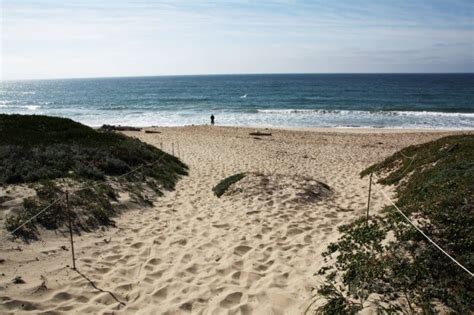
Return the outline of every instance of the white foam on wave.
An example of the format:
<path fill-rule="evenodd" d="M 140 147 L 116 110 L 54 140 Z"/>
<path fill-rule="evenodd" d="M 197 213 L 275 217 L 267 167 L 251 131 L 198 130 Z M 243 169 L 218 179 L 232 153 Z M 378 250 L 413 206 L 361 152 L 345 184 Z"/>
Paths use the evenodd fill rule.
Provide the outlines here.
<path fill-rule="evenodd" d="M 278 114 L 298 113 L 317 113 L 323 110 L 304 109 L 257 109 L 258 114 L 259 113 Z"/>
<path fill-rule="evenodd" d="M 25 108 L 32 111 L 36 110 L 41 108 L 41 106 L 37 105 L 28 105 L 23 107 Z"/>
<path fill-rule="evenodd" d="M 24 109 L 32 111 L 42 108 L 42 106 L 40 105 L 22 105 L 10 104 L 13 102 L 7 101 L 0 101 L 0 108 L 4 108 L 13 109 L 11 110 L 19 109 L 24 110 Z"/>
<path fill-rule="evenodd" d="M 380 112 L 337 110 L 297 110 L 300 114 L 291 114 L 293 110 L 289 109 L 268 109 L 263 112 L 246 112 L 214 111 L 218 125 L 303 128 L 321 127 L 336 128 L 399 128 L 418 129 L 422 128 L 470 130 L 474 129 L 474 113 L 448 113 L 426 112 Z M 165 126 L 180 126 L 193 124 L 197 125 L 209 123 L 209 117 L 207 112 L 172 111 L 130 111 L 126 110 L 116 111 L 106 111 L 95 109 L 77 107 L 71 108 L 59 108 L 48 106 L 31 105 L 10 105 L 8 109 L 0 109 L 0 112 L 15 112 L 26 114 L 38 109 L 37 113 L 70 118 L 91 126 L 99 126 L 103 124 L 126 125 L 141 127 L 154 125 Z"/>
<path fill-rule="evenodd" d="M 358 115 L 368 115 L 391 116 L 442 116 L 474 118 L 474 113 L 445 112 L 419 111 L 371 111 L 349 110 L 335 110 L 313 109 L 258 109 L 257 112 L 267 114 L 302 114 L 325 115 L 337 114 L 340 115 L 351 115 L 349 114 Z"/>
<path fill-rule="evenodd" d="M 467 117 L 474 118 L 474 113 L 469 113 L 449 112 L 441 112 L 421 111 L 397 111 L 399 112 L 395 112 L 400 115 L 411 116 L 439 116 L 460 117 Z"/>
<path fill-rule="evenodd" d="M 234 126 L 284 127 L 294 128 L 307 127 L 348 128 L 377 128 L 438 129 L 449 129 L 470 130 L 474 128 L 474 118 L 446 117 L 424 116 L 426 117 L 414 116 L 407 117 L 399 115 L 395 116 L 333 115 L 316 116 L 308 115 L 266 115 L 242 113 L 224 113 L 216 113 L 217 125 Z M 75 116 L 76 119 L 86 124 L 93 126 L 99 126 L 105 123 L 109 124 L 126 125 L 140 127 L 156 125 L 163 126 L 179 126 L 195 124 L 197 125 L 209 123 L 207 113 L 198 113 L 194 115 L 186 115 L 182 113 L 158 112 L 151 112 L 147 113 L 133 113 L 119 115 L 115 114 L 106 116 L 102 114 L 96 115 L 90 113 L 83 115 Z"/>

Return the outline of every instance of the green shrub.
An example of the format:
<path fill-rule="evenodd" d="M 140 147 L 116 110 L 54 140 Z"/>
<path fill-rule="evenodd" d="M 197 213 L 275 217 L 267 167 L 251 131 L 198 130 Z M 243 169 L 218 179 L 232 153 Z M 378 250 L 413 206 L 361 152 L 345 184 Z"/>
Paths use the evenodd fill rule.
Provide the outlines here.
<path fill-rule="evenodd" d="M 107 176 L 117 176 L 143 165 L 156 164 L 138 171 L 135 175 L 140 174 L 153 177 L 166 189 L 172 189 L 181 175 L 187 175 L 187 166 L 178 159 L 152 146 L 135 139 L 117 133 L 97 130 L 88 127 L 68 119 L 44 116 L 12 115 L 0 115 L 0 165 L 2 169 L 0 176 L 0 184 L 11 184 L 35 182 L 40 180 L 70 177 L 84 179 L 102 180 Z"/>
<path fill-rule="evenodd" d="M 29 218 L 24 215 L 8 215 L 5 220 L 5 226 L 8 231 L 12 231 L 17 229 L 15 235 L 24 239 L 37 239 L 37 231 L 33 223 L 27 223 L 22 228 L 16 229 L 24 223 Z"/>
<path fill-rule="evenodd" d="M 247 175 L 244 173 L 239 173 L 234 175 L 233 175 L 226 178 L 221 181 L 212 189 L 214 193 L 217 197 L 221 197 L 227 190 L 231 185 L 239 181 Z"/>
<path fill-rule="evenodd" d="M 113 211 L 109 209 L 103 207 L 99 207 L 95 206 L 97 207 L 91 207 L 89 210 L 89 217 L 87 218 L 87 222 L 92 226 L 94 227 L 102 225 L 109 225 L 113 223 L 110 218 L 113 214 Z"/>
<path fill-rule="evenodd" d="M 150 145 L 118 133 L 96 130 L 80 124 L 69 119 L 45 116 L 7 115 L 0 114 L 0 185 L 27 183 L 32 184 L 37 191 L 37 196 L 23 200 L 23 209 L 16 214 L 8 216 L 6 223 L 7 230 L 11 231 L 61 196 L 62 200 L 52 206 L 15 234 L 27 238 L 33 237 L 37 232 L 37 225 L 47 229 L 58 229 L 66 223 L 69 215 L 66 208 L 63 191 L 53 182 L 59 178 L 68 178 L 76 185 L 89 188 L 70 195 L 70 205 L 74 218 L 75 227 L 89 230 L 100 225 L 114 224 L 111 218 L 117 214 L 110 201 L 117 200 L 117 195 L 108 182 L 113 182 L 123 187 L 138 201 L 145 205 L 152 205 L 151 201 L 143 197 L 143 191 L 149 187 L 158 195 L 162 195 L 162 189 L 174 189 L 176 182 L 184 175 L 188 175 L 187 166 L 178 159 Z M 120 176 L 132 170 L 136 170 L 132 175 Z"/>
<path fill-rule="evenodd" d="M 361 306 L 370 294 L 377 294 L 386 307 L 379 305 L 380 311 L 419 313 L 431 314 L 436 313 L 435 304 L 440 302 L 456 313 L 465 314 L 472 312 L 474 308 L 474 283 L 471 276 L 456 265 L 407 222 L 393 207 L 389 206 L 382 217 L 373 217 L 368 226 L 362 219 L 341 227 L 342 236 L 338 241 L 330 245 L 325 254 L 327 258 L 335 253 L 335 263 L 321 269 L 321 273 L 331 271 L 326 277 L 327 285 L 335 286 L 338 281 L 342 282 L 339 296 L 332 296 L 319 291 L 328 298 L 330 308 L 333 303 L 341 303 L 341 295 L 348 304 L 357 301 Z M 396 185 L 397 200 L 396 204 L 433 240 L 470 270 L 474 270 L 474 161 L 474 135 L 460 135 L 447 137 L 429 143 L 408 147 L 394 154 L 381 163 L 374 165 L 363 171 L 360 175 L 365 176 L 371 173 L 384 174 L 380 180 L 381 184 Z M 394 240 L 387 240 L 388 232 L 395 236 Z"/>

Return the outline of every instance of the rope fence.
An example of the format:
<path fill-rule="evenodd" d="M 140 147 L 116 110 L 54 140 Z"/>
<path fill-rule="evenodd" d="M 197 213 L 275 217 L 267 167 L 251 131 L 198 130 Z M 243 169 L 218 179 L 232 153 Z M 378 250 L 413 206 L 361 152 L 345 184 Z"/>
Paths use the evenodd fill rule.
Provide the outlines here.
<path fill-rule="evenodd" d="M 114 177 L 115 179 L 119 179 L 127 176 L 145 167 L 149 167 L 154 165 L 161 161 L 163 158 L 167 153 L 165 151 L 155 162 L 149 163 L 145 163 L 128 172 L 118 176 Z M 74 194 L 80 191 L 85 190 L 99 186 L 104 184 L 108 182 L 106 181 L 98 183 L 92 185 L 75 190 L 71 191 L 70 192 Z"/>
<path fill-rule="evenodd" d="M 409 218 L 395 203 L 385 192 L 379 185 L 375 179 L 374 184 L 374 186 L 384 197 L 397 211 L 397 212 L 401 214 L 404 219 L 411 225 L 421 234 L 433 245 L 452 261 L 466 272 L 472 277 L 474 274 L 467 268 L 454 258 L 448 253 L 439 245 L 434 241 L 427 235 L 412 221 Z"/>
<path fill-rule="evenodd" d="M 11 234 L 13 236 L 15 232 L 16 232 L 26 225 L 39 216 L 51 207 L 62 199 L 62 197 L 59 197 L 47 206 L 30 218 L 28 219 L 19 226 L 14 229 L 13 231 L 9 232 L 2 237 L 2 242 L 8 238 Z"/>
<path fill-rule="evenodd" d="M 2 236 L 2 242 L 12 236 L 22 228 L 40 216 L 53 206 L 62 200 L 66 200 L 66 205 L 69 216 L 69 228 L 73 266 L 73 270 L 75 270 L 91 283 L 95 288 L 101 291 L 110 293 L 120 304 L 125 305 L 125 304 L 117 299 L 111 292 L 100 289 L 95 286 L 93 282 L 89 280 L 86 276 L 77 271 L 75 264 L 74 247 L 71 218 L 72 211 L 69 207 L 69 196 L 78 192 L 110 183 L 107 179 L 102 182 L 96 183 L 88 186 L 73 190 L 67 190 L 45 207 L 11 231 Z M 369 190 L 367 204 L 367 213 L 366 211 L 367 223 L 369 220 L 369 212 L 371 200 L 372 186 L 395 208 L 398 213 L 430 243 L 453 262 L 460 268 L 472 277 L 474 276 L 473 272 L 472 272 L 448 253 L 417 226 L 396 204 L 387 194 L 378 183 L 379 177 L 371 173 L 369 181 Z M 155 165 L 161 161 L 168 153 L 173 155 L 176 153 L 178 158 L 182 158 L 183 153 L 181 150 L 179 143 L 172 142 L 170 146 L 171 152 L 167 153 L 163 142 L 159 142 L 159 146 L 163 153 L 156 161 L 149 163 L 145 163 L 121 175 L 114 177 L 114 179 L 118 179 L 126 177 L 146 167 L 150 167 Z M 405 158 L 411 160 L 403 173 L 405 173 L 411 166 L 416 157 L 416 154 L 410 157 L 406 155 L 400 150 L 400 154 Z"/>
<path fill-rule="evenodd" d="M 38 217 L 64 198 L 68 199 L 67 196 L 69 194 L 74 194 L 78 192 L 100 186 L 109 183 L 109 181 L 104 181 L 74 190 L 61 192 L 61 196 L 54 200 L 48 205 L 44 208 L 31 217 L 29 218 L 20 225 L 11 231 L 5 234 L 2 238 L 2 242 L 8 239 L 8 237 L 13 236 L 19 230 L 25 226 Z M 160 162 L 165 156 L 168 152 L 164 152 L 156 161 L 149 163 L 145 163 L 121 175 L 114 177 L 115 179 L 119 179 L 127 176 L 145 167 L 149 167 L 154 165 Z M 163 149 L 163 143 L 161 142 L 160 148 Z M 173 151 L 174 154 L 174 143 L 172 143 Z"/>
<path fill-rule="evenodd" d="M 454 258 L 448 253 L 439 245 L 435 242 L 425 233 L 412 221 L 409 218 L 395 203 L 385 192 L 376 181 L 374 183 L 376 188 L 390 204 L 392 204 L 394 207 L 407 222 L 411 225 L 421 234 L 434 246 L 439 250 L 452 261 L 472 277 L 474 276 L 473 272 L 472 272 L 458 261 Z M 402 152 L 402 150 L 397 151 L 405 158 L 410 160 L 409 164 L 401 174 L 405 174 L 415 160 L 417 156 L 415 153 L 413 156 L 408 156 Z M 377 179 L 380 180 L 380 178 Z M 370 189 L 369 192 L 370 195 Z M 421 167 L 423 166 L 418 166 Z M 372 183 L 372 178 L 371 181 Z"/>
<path fill-rule="evenodd" d="M 54 200 L 48 205 L 26 220 L 21 224 L 3 236 L 0 244 L 5 244 L 5 242 L 10 236 L 14 236 L 16 232 L 40 216 L 53 206 L 62 200 L 65 199 L 68 218 L 68 225 L 70 242 L 72 259 L 72 270 L 76 271 L 81 276 L 90 283 L 92 287 L 99 291 L 107 293 L 122 306 L 127 305 L 122 301 L 121 301 L 115 296 L 113 292 L 100 288 L 91 280 L 77 269 L 75 261 L 76 261 L 74 247 L 73 231 L 72 226 L 73 212 L 69 205 L 69 196 L 78 192 L 100 186 L 111 182 L 106 180 L 101 182 L 74 190 L 66 190 L 60 194 L 58 198 Z M 150 167 L 160 162 L 168 154 L 163 148 L 163 142 L 160 143 L 160 148 L 163 152 L 159 158 L 155 161 L 150 163 L 145 163 L 121 175 L 114 177 L 114 179 L 119 179 L 130 175 L 145 167 Z M 181 155 L 179 143 L 177 145 L 177 151 L 178 157 Z M 175 152 L 174 147 L 174 141 L 171 145 L 172 149 L 173 156 Z"/>
<path fill-rule="evenodd" d="M 381 179 L 372 173 L 370 174 L 369 185 L 368 199 L 366 219 L 368 224 L 369 216 L 369 211 L 371 195 L 372 185 L 377 189 L 390 204 L 394 206 L 396 210 L 400 213 L 405 220 L 411 225 L 421 234 L 434 246 L 457 265 L 466 272 L 472 277 L 474 274 L 467 268 L 454 258 L 448 253 L 439 245 L 435 242 L 425 233 L 412 221 L 409 218 L 395 203 L 385 192 L 380 186 L 377 181 Z M 406 173 L 416 158 L 416 154 L 412 156 L 408 156 L 402 152 L 402 150 L 397 151 L 405 158 L 410 160 L 408 166 L 403 170 L 402 175 Z M 371 179 L 376 176 L 375 180 Z"/>

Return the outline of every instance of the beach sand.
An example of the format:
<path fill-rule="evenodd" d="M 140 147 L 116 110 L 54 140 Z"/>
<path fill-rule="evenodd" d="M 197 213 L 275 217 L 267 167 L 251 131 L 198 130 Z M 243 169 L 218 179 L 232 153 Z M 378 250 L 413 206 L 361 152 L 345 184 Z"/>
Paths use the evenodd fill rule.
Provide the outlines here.
<path fill-rule="evenodd" d="M 26 244 L 20 241 L 3 241 L 0 247 L 0 313 L 71 313 L 232 314 L 302 314 L 322 280 L 314 275 L 323 264 L 322 253 L 330 242 L 338 238 L 338 226 L 365 215 L 368 191 L 368 179 L 358 177 L 361 170 L 408 145 L 426 142 L 444 136 L 446 132 L 377 130 L 259 130 L 263 132 L 271 132 L 273 136 L 249 137 L 254 128 L 191 126 L 158 129 L 163 133 L 126 132 L 131 136 L 137 137 L 170 153 L 174 151 L 190 168 L 190 174 L 179 182 L 175 190 L 158 199 L 152 208 L 129 210 L 116 219 L 117 226 L 75 236 L 77 267 L 82 275 L 70 269 L 71 261 L 67 233 L 42 233 L 42 240 Z M 221 180 L 240 171 L 251 173 L 220 198 L 215 197 L 211 189 Z M 377 213 L 387 201 L 374 189 L 370 213 Z M 331 192 L 321 189 L 326 193 L 303 195 L 308 187 L 320 187 L 317 181 L 327 184 Z M 25 284 L 13 284 L 12 279 L 20 275 Z M 9 207 L 2 205 L 0 212 L 4 213 Z M 87 279 L 95 283 L 95 289 Z"/>

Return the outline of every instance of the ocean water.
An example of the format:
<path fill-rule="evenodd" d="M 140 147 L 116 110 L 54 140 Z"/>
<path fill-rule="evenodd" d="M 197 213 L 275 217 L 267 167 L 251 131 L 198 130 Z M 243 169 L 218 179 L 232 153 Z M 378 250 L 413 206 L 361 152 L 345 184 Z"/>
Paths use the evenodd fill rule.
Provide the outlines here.
<path fill-rule="evenodd" d="M 178 76 L 50 80 L 14 81 L 4 81 L 0 83 L 0 113 L 38 114 L 67 117 L 91 126 L 99 126 L 103 124 L 115 124 L 137 126 L 177 126 L 209 123 L 209 116 L 214 113 L 217 125 L 279 127 L 344 127 L 474 129 L 474 74 L 274 74 L 270 75 L 234 75 Z"/>

